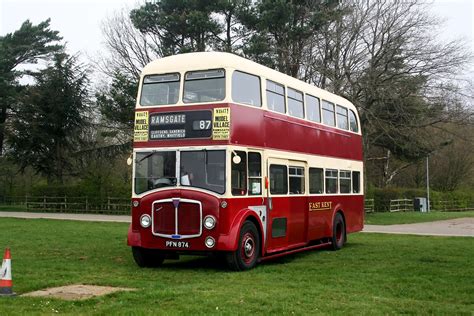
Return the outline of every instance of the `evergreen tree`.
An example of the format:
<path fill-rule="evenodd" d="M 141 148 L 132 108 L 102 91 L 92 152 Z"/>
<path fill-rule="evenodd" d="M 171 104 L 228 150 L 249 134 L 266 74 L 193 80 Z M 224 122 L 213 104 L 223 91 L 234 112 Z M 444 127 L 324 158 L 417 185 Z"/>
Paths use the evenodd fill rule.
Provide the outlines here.
<path fill-rule="evenodd" d="M 132 80 L 117 71 L 112 79 L 112 83 L 105 89 L 96 93 L 96 103 L 105 120 L 111 123 L 121 129 L 126 129 L 131 134 L 134 122 L 134 111 L 135 103 L 138 87 L 136 80 Z"/>
<path fill-rule="evenodd" d="M 65 176 L 72 172 L 74 153 L 78 151 L 81 141 L 82 133 L 87 123 L 85 115 L 88 108 L 89 97 L 88 92 L 88 75 L 82 66 L 78 64 L 76 58 L 62 53 L 54 55 L 54 64 L 34 75 L 37 83 L 27 89 L 26 94 L 22 101 L 15 109 L 9 130 L 9 137 L 11 148 L 11 156 L 18 164 L 23 171 L 28 165 L 47 178 L 49 183 L 55 182 L 62 184 Z"/>
<path fill-rule="evenodd" d="M 49 30 L 49 19 L 36 25 L 34 25 L 28 20 L 23 23 L 19 30 L 8 34 L 0 38 L 0 157 L 3 153 L 5 122 L 6 124 L 8 112 L 12 104 L 14 104 L 20 90 L 17 80 L 24 73 L 15 69 L 17 66 L 27 63 L 36 63 L 40 59 L 48 59 L 52 53 L 60 50 L 63 47 L 54 43 L 62 39 L 56 31 Z"/>
<path fill-rule="evenodd" d="M 161 50 L 164 56 L 195 51 L 205 51 L 208 46 L 213 42 L 214 35 L 220 32 L 219 27 L 219 23 L 210 16 L 215 8 L 215 1 L 207 0 L 159 0 L 161 1 L 148 2 L 139 8 L 131 11 L 130 16 L 135 27 L 144 33 L 151 33 L 161 40 Z"/>
<path fill-rule="evenodd" d="M 299 76 L 305 50 L 310 41 L 322 26 L 332 20 L 340 13 L 337 9 L 338 0 L 266 0 L 256 1 L 246 0 L 247 4 L 239 13 L 239 19 L 251 35 L 244 40 L 243 52 L 249 58 L 294 77 L 298 78 Z"/>

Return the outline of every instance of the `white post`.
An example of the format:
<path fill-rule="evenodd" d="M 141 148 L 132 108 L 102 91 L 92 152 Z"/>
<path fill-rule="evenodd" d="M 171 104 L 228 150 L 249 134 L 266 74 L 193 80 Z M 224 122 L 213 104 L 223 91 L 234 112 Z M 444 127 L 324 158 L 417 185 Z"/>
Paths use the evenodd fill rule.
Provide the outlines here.
<path fill-rule="evenodd" d="M 427 199 L 427 212 L 430 212 L 430 196 L 429 179 L 429 156 L 427 156 L 426 161 L 426 181 Z"/>

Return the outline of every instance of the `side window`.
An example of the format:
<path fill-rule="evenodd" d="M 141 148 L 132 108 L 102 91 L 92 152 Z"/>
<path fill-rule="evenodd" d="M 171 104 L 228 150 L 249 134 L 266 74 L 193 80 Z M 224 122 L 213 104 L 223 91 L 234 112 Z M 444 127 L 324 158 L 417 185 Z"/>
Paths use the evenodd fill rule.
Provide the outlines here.
<path fill-rule="evenodd" d="M 300 118 L 304 118 L 303 93 L 293 89 L 289 88 L 288 89 L 288 94 L 287 98 L 288 108 L 288 113 L 291 117 L 292 116 Z"/>
<path fill-rule="evenodd" d="M 248 191 L 248 195 L 258 195 L 262 194 L 262 185 L 261 162 L 261 157 L 260 153 L 252 152 L 248 152 L 248 182 L 249 186 Z"/>
<path fill-rule="evenodd" d="M 337 127 L 343 129 L 347 130 L 349 129 L 348 116 L 348 112 L 347 108 L 337 105 Z"/>
<path fill-rule="evenodd" d="M 322 107 L 323 123 L 330 126 L 335 126 L 335 111 L 334 104 L 330 102 L 323 100 L 322 103 Z"/>
<path fill-rule="evenodd" d="M 342 193 L 351 193 L 351 173 L 352 172 L 348 171 L 341 170 L 339 173 L 339 192 Z"/>
<path fill-rule="evenodd" d="M 355 114 L 351 109 L 349 112 L 349 116 L 350 130 L 357 133 L 359 131 L 357 119 Z"/>
<path fill-rule="evenodd" d="M 306 105 L 307 119 L 308 119 L 315 122 L 321 122 L 320 107 L 320 103 L 319 99 L 310 95 L 306 95 Z"/>
<path fill-rule="evenodd" d="M 325 174 L 326 181 L 325 182 L 326 189 L 326 193 L 337 193 L 338 181 L 338 170 L 332 169 L 326 169 Z"/>
<path fill-rule="evenodd" d="M 232 99 L 236 102 L 242 103 L 258 107 L 261 107 L 261 98 L 260 77 L 238 71 L 234 71 L 232 77 Z"/>
<path fill-rule="evenodd" d="M 194 71 L 185 73 L 184 91 L 183 102 L 188 103 L 206 102 L 219 101 L 225 99 L 225 73 L 223 69 L 218 69 L 216 70 Z"/>
<path fill-rule="evenodd" d="M 266 83 L 266 87 L 267 103 L 268 109 L 282 113 L 285 113 L 285 97 L 284 86 L 269 80 L 267 80 Z"/>
<path fill-rule="evenodd" d="M 302 167 L 294 167 L 290 166 L 289 169 L 289 184 L 290 194 L 304 194 L 305 192 L 304 168 Z"/>
<path fill-rule="evenodd" d="M 232 153 L 231 171 L 231 189 L 232 195 L 237 196 L 245 195 L 247 191 L 247 159 L 246 152 L 240 151 L 236 151 Z M 234 156 L 236 155 L 241 158 L 238 164 L 234 163 Z"/>
<path fill-rule="evenodd" d="M 356 171 L 353 171 L 352 174 L 352 192 L 355 193 L 360 193 L 360 172 Z"/>
<path fill-rule="evenodd" d="M 324 180 L 323 169 L 321 168 L 309 168 L 309 190 L 310 194 L 320 194 L 324 193 Z"/>
<path fill-rule="evenodd" d="M 287 194 L 288 192 L 288 186 L 287 167 L 284 165 L 270 165 L 270 193 L 273 194 Z"/>

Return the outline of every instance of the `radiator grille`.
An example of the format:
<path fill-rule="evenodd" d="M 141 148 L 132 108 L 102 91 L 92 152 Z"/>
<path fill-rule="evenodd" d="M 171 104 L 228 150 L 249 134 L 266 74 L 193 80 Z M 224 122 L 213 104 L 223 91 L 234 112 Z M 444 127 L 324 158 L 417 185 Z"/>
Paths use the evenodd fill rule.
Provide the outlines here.
<path fill-rule="evenodd" d="M 175 199 L 158 200 L 153 203 L 152 222 L 152 231 L 154 235 L 167 238 L 180 239 L 198 237 L 202 234 L 202 206 L 201 201 L 185 199 Z"/>

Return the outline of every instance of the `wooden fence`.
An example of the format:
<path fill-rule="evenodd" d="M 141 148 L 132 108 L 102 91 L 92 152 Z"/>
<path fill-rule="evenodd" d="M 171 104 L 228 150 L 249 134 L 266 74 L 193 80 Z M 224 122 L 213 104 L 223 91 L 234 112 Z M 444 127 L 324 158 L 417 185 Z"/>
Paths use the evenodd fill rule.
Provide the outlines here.
<path fill-rule="evenodd" d="M 397 199 L 393 200 L 390 200 L 390 207 L 389 211 L 392 212 L 400 212 L 413 211 L 414 209 L 413 200 L 409 199 Z"/>
<path fill-rule="evenodd" d="M 126 198 L 108 197 L 103 199 L 84 197 L 72 197 L 64 196 L 60 197 L 40 196 L 4 196 L 0 198 L 0 204 L 7 205 L 22 205 L 27 211 L 48 212 L 83 213 L 120 214 L 130 214 L 131 207 L 130 198 Z M 474 204 L 456 200 L 447 200 L 437 201 L 431 200 L 431 210 L 442 211 L 463 211 L 474 210 Z M 413 200 L 409 199 L 397 199 L 389 201 L 389 212 L 401 212 L 414 211 Z M 374 199 L 366 199 L 364 209 L 366 213 L 376 212 Z"/>
<path fill-rule="evenodd" d="M 442 200 L 438 201 L 431 201 L 431 208 L 438 211 L 443 211 L 447 212 L 454 211 L 454 212 L 459 211 L 467 211 L 474 210 L 474 203 L 472 200 L 470 203 L 465 201 L 453 200 Z"/>
<path fill-rule="evenodd" d="M 364 211 L 367 213 L 373 213 L 374 211 L 374 199 L 365 199 L 364 207 Z"/>
<path fill-rule="evenodd" d="M 72 197 L 64 196 L 60 197 L 44 196 L 26 196 L 22 197 L 8 197 L 3 199 L 3 204 L 12 205 L 23 205 L 28 212 L 52 212 L 75 213 L 88 213 L 111 214 L 130 214 L 131 204 L 130 199 L 112 197 L 108 197 L 104 199 L 84 197 Z"/>

